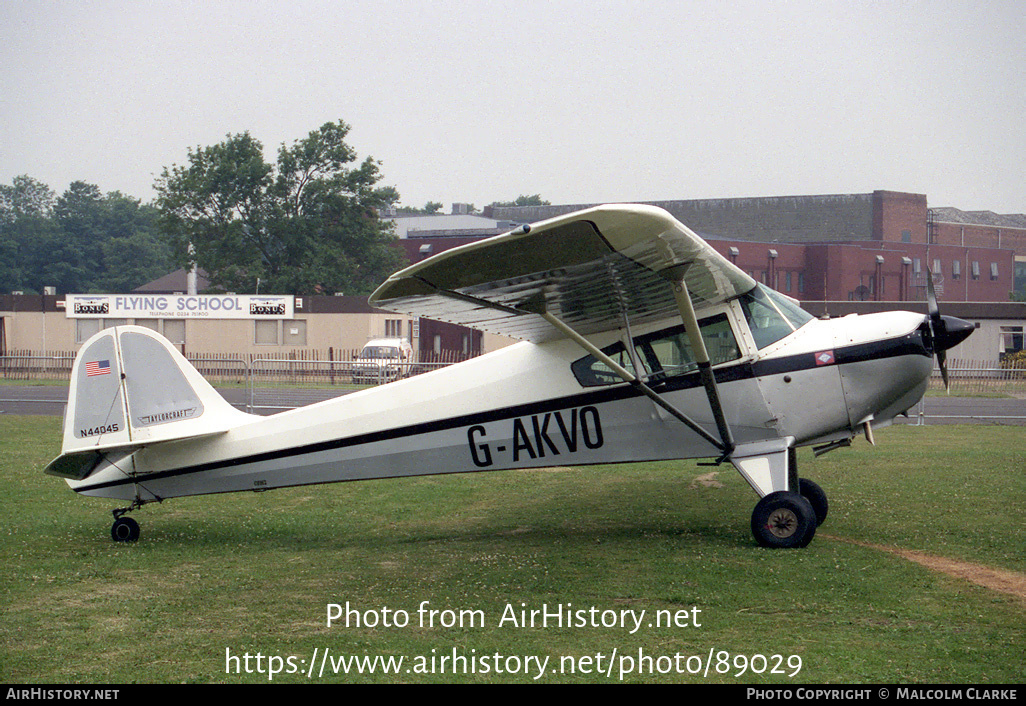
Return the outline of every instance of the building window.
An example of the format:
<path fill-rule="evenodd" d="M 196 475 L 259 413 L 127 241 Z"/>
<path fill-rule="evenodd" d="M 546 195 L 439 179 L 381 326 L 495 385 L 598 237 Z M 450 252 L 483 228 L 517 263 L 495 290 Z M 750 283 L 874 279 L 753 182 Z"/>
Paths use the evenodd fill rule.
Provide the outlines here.
<path fill-rule="evenodd" d="M 799 293 L 804 293 L 805 289 L 805 280 L 803 272 L 798 272 L 798 282 L 797 284 Z"/>
<path fill-rule="evenodd" d="M 307 324 L 306 320 L 294 320 L 292 321 L 285 321 L 283 324 L 284 329 L 283 333 L 284 345 L 293 346 L 307 346 Z"/>
<path fill-rule="evenodd" d="M 91 337 L 100 331 L 100 319 L 76 319 L 76 343 L 83 343 Z"/>
<path fill-rule="evenodd" d="M 184 345 L 186 341 L 186 323 L 184 320 L 170 319 L 163 320 L 163 335 L 173 344 L 180 345 Z"/>
<path fill-rule="evenodd" d="M 277 320 L 254 320 L 254 343 L 258 345 L 278 345 L 279 341 L 278 339 L 279 323 Z"/>
<path fill-rule="evenodd" d="M 994 262 L 990 266 L 990 280 L 994 281 L 998 280 L 999 276 L 998 267 L 998 263 Z"/>
<path fill-rule="evenodd" d="M 792 274 L 789 270 L 785 274 L 785 291 L 790 292 L 792 289 Z"/>
<path fill-rule="evenodd" d="M 385 337 L 402 337 L 402 319 L 387 319 L 385 322 Z"/>
<path fill-rule="evenodd" d="M 901 239 L 903 243 L 911 243 L 911 230 L 904 229 L 906 230 L 902 230 Z"/>
<path fill-rule="evenodd" d="M 936 258 L 933 262 L 933 272 L 938 274 L 942 273 L 942 266 L 940 258 Z"/>
<path fill-rule="evenodd" d="M 1001 348 L 1000 353 L 1003 355 L 1011 354 L 1023 350 L 1024 346 L 1024 326 L 1000 326 Z"/>
<path fill-rule="evenodd" d="M 920 258 L 913 258 L 913 272 L 916 274 L 920 274 L 922 271 L 922 263 Z"/>
<path fill-rule="evenodd" d="M 961 264 L 959 260 L 954 260 L 952 268 L 952 279 L 956 280 L 960 279 L 961 269 L 960 264 Z"/>
<path fill-rule="evenodd" d="M 971 274 L 973 280 L 978 280 L 980 276 L 980 269 L 978 261 L 972 261 Z"/>

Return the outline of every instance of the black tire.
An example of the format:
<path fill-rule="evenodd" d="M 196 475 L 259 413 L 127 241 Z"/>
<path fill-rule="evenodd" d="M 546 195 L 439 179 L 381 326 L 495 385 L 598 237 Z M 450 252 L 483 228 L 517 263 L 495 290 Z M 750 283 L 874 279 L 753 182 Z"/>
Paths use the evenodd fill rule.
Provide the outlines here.
<path fill-rule="evenodd" d="M 816 528 L 816 514 L 810 502 L 798 493 L 779 491 L 767 495 L 758 502 L 752 513 L 751 527 L 753 535 L 760 546 L 771 548 L 798 548 L 807 546 L 814 536 Z"/>
<path fill-rule="evenodd" d="M 806 478 L 799 479 L 799 489 L 800 495 L 806 498 L 812 506 L 816 516 L 817 526 L 821 525 L 826 518 L 828 513 L 828 502 L 826 494 L 818 484 Z"/>
<path fill-rule="evenodd" d="M 129 517 L 121 517 L 114 522 L 111 529 L 111 536 L 114 542 L 132 542 L 138 540 L 140 533 L 140 528 L 138 523 L 133 519 Z"/>

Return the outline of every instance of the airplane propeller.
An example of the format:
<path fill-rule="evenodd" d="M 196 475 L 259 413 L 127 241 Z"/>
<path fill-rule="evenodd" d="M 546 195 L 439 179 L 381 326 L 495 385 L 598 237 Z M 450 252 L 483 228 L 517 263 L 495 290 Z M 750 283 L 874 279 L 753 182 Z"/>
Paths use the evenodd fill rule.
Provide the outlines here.
<path fill-rule="evenodd" d="M 952 316 L 942 316 L 939 311 L 931 270 L 927 268 L 927 289 L 928 319 L 935 353 L 946 390 L 949 390 L 949 378 L 946 363 L 946 351 L 967 338 L 975 328 L 974 324 Z"/>

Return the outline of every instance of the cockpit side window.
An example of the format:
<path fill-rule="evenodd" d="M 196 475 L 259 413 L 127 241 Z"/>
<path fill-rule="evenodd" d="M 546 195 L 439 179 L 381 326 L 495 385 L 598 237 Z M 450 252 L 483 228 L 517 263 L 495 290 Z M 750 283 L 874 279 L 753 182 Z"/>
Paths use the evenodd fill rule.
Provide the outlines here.
<path fill-rule="evenodd" d="M 634 345 L 641 363 L 650 379 L 660 379 L 684 374 L 697 370 L 697 364 L 683 325 L 673 327 L 634 338 Z M 725 314 L 719 314 L 699 321 L 702 336 L 712 365 L 740 358 L 740 352 L 736 339 Z M 597 386 L 622 382 L 621 378 L 602 361 L 590 355 L 573 362 L 571 370 L 582 386 Z M 619 342 L 602 349 L 604 353 L 633 374 L 635 369 L 624 344 Z"/>
<path fill-rule="evenodd" d="M 606 385 L 623 382 L 619 375 L 604 362 L 591 355 L 574 362 L 571 366 L 571 370 L 581 385 L 586 387 Z M 619 342 L 602 349 L 602 352 L 609 356 L 612 360 L 632 374 L 636 374 L 633 364 L 623 343 Z"/>
<path fill-rule="evenodd" d="M 739 299 L 754 340 L 759 349 L 765 348 L 788 335 L 810 321 L 813 317 L 786 298 L 760 284 Z"/>

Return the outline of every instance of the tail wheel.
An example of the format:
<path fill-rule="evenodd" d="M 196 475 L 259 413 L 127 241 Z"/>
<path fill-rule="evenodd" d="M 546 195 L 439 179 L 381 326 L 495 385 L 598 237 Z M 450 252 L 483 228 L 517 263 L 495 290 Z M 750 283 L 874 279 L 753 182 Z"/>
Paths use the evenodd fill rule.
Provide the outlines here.
<path fill-rule="evenodd" d="M 758 502 L 752 513 L 751 527 L 753 535 L 760 546 L 771 548 L 798 548 L 807 546 L 814 536 L 817 525 L 817 517 L 812 505 L 808 500 L 797 493 L 782 491 L 767 494 Z"/>
<path fill-rule="evenodd" d="M 130 542 L 138 540 L 140 533 L 140 528 L 138 523 L 133 519 L 129 517 L 119 517 L 113 524 L 111 530 L 111 537 L 116 542 Z"/>

